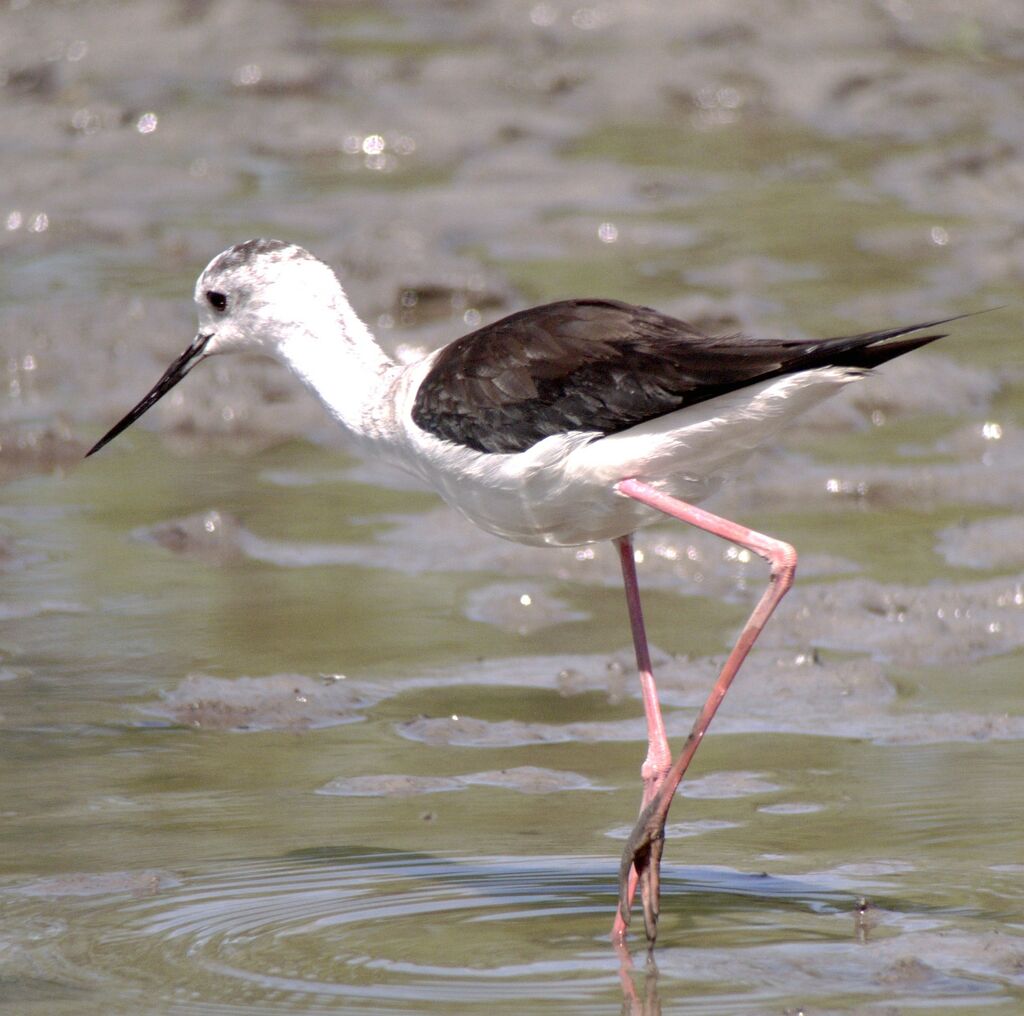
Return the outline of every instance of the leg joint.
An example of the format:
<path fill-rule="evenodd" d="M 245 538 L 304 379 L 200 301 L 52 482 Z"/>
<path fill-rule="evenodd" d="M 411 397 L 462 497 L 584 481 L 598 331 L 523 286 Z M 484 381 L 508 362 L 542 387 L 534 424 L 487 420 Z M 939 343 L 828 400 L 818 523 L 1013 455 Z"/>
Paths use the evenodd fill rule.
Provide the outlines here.
<path fill-rule="evenodd" d="M 770 563 L 770 572 L 773 580 L 791 582 L 796 570 L 798 559 L 797 551 L 791 544 L 770 537 L 770 543 L 764 548 L 763 553 Z"/>

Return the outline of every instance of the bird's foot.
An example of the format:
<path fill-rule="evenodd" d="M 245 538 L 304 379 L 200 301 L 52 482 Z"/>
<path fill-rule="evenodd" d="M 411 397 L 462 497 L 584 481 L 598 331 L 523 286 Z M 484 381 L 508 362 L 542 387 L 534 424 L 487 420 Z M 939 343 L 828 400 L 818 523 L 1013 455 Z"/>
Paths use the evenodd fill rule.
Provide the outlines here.
<path fill-rule="evenodd" d="M 655 943 L 660 907 L 660 867 L 664 844 L 666 811 L 657 795 L 643 809 L 625 845 L 620 865 L 618 917 L 616 928 L 621 927 L 623 936 L 629 923 L 633 892 L 631 885 L 631 872 L 635 869 L 641 894 L 645 931 L 649 944 Z"/>

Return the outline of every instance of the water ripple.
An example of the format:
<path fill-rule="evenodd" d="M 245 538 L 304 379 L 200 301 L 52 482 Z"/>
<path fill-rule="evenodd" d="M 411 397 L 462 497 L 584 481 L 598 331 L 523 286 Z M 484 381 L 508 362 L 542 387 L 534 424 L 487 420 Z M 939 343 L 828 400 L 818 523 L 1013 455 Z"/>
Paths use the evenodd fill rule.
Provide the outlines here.
<path fill-rule="evenodd" d="M 144 896 L 127 893 L 72 901 L 80 916 L 60 949 L 74 955 L 79 934 L 86 935 L 90 977 L 120 988 L 164 993 L 170 1011 L 249 1012 L 312 1011 L 379 1006 L 390 1011 L 419 1011 L 488 1004 L 503 1010 L 528 1001 L 534 1011 L 547 1004 L 561 1012 L 618 1012 L 622 1004 L 620 960 L 605 938 L 614 905 L 615 864 L 609 859 L 505 857 L 456 859 L 394 853 L 356 854 L 340 850 L 318 850 L 273 859 L 226 863 L 168 881 Z M 749 919 L 751 898 L 774 899 L 773 909 L 830 916 L 849 906 L 848 894 L 789 879 L 745 875 L 725 869 L 667 869 L 665 895 L 690 921 L 704 912 L 727 913 L 757 937 L 764 917 Z"/>
<path fill-rule="evenodd" d="M 23 924 L 25 940 L 15 943 L 27 962 L 19 972 L 0 962 L 0 976 L 16 986 L 50 969 L 49 984 L 106 994 L 143 996 L 161 1012 L 217 1013 L 478 1011 L 484 1004 L 498 1012 L 654 1013 L 648 1002 L 682 992 L 694 1013 L 758 1012 L 850 992 L 866 999 L 897 996 L 909 1002 L 998 994 L 1000 985 L 1019 987 L 1024 946 L 1012 936 L 994 937 L 983 914 L 958 911 L 958 922 L 979 922 L 978 933 L 951 941 L 943 911 L 923 912 L 886 895 L 898 881 L 888 869 L 820 872 L 801 879 L 743 874 L 727 868 L 665 866 L 663 932 L 657 965 L 634 972 L 630 956 L 616 954 L 605 937 L 614 905 L 614 863 L 608 858 L 552 857 L 445 858 L 412 853 L 318 849 L 273 858 L 221 863 L 146 883 L 142 894 L 129 878 L 106 894 L 42 897 L 8 887 L 8 939 Z M 60 905 L 66 921 L 40 940 L 38 914 L 18 907 Z M 857 914 L 856 892 L 868 886 L 875 895 L 869 915 Z"/>

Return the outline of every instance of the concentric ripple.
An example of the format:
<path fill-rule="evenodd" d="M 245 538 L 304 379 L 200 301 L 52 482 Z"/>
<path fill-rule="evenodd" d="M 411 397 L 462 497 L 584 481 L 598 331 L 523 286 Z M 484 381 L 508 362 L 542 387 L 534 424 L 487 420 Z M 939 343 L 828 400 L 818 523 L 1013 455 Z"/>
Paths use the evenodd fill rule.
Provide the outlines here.
<path fill-rule="evenodd" d="M 528 859 L 449 860 L 411 855 L 376 855 L 356 857 L 316 852 L 216 872 L 196 878 L 171 895 L 134 902 L 121 911 L 122 927 L 107 940 L 117 953 L 129 945 L 151 953 L 145 965 L 168 964 L 189 975 L 202 996 L 265 1006 L 273 995 L 312 1002 L 346 998 L 354 1002 L 462 1005 L 544 999 L 566 1003 L 605 998 L 617 988 L 615 955 L 593 942 L 594 914 L 611 914 L 612 873 L 607 865 Z M 563 948 L 549 948 L 558 939 Z"/>
<path fill-rule="evenodd" d="M 865 1002 L 894 997 L 913 1005 L 998 997 L 1024 988 L 1024 941 L 992 932 L 991 915 L 957 913 L 957 922 L 977 925 L 971 933 L 952 933 L 942 909 L 907 908 L 887 895 L 900 871 L 835 869 L 801 879 L 742 874 L 729 869 L 665 867 L 661 938 L 656 967 L 638 960 L 644 953 L 639 927 L 632 942 L 638 962 L 611 947 L 606 936 L 614 906 L 615 864 L 609 859 L 533 857 L 442 858 L 420 854 L 321 849 L 272 859 L 216 864 L 197 872 L 149 873 L 143 878 L 100 876 L 45 880 L 0 892 L 8 907 L 7 933 L 24 924 L 20 970 L 0 955 L 0 980 L 34 994 L 72 990 L 105 1002 L 108 1013 L 131 997 L 132 1011 L 213 1014 L 356 1012 L 450 1013 L 461 1012 L 655 1013 L 660 1005 L 686 999 L 687 1011 L 712 1014 L 781 1011 L 843 999 Z M 48 898 L 62 918 L 40 937 L 39 911 Z M 853 886 L 871 887 L 871 908 L 858 908 Z"/>
<path fill-rule="evenodd" d="M 194 874 L 178 872 L 145 895 L 132 891 L 70 901 L 74 914 L 62 942 L 51 943 L 63 962 L 77 962 L 83 975 L 120 995 L 139 993 L 169 1012 L 476 1011 L 483 1005 L 498 1011 L 618 1012 L 623 1004 L 623 961 L 606 939 L 614 907 L 615 865 L 610 859 L 505 857 L 454 859 L 404 853 L 355 854 L 338 850 L 303 851 L 277 859 L 221 864 Z M 768 900 L 774 924 L 839 920 L 849 932 L 850 894 L 790 880 L 744 875 L 726 869 L 665 869 L 666 929 L 680 922 L 728 922 L 733 941 L 738 930 L 762 937 L 764 916 L 750 918 Z M 638 927 L 634 947 L 640 949 L 643 934 Z"/>

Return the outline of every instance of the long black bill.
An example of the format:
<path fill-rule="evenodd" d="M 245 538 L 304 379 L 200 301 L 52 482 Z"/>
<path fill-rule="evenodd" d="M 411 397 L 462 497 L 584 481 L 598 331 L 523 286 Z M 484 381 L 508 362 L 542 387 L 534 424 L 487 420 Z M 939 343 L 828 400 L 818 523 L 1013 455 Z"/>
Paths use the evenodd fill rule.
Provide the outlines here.
<path fill-rule="evenodd" d="M 184 378 L 202 357 L 207 344 L 212 337 L 212 334 L 198 334 L 190 345 L 168 368 L 150 392 L 113 427 L 87 452 L 85 458 L 93 455 L 116 437 L 140 417 Z"/>

